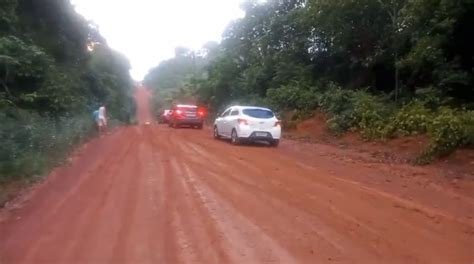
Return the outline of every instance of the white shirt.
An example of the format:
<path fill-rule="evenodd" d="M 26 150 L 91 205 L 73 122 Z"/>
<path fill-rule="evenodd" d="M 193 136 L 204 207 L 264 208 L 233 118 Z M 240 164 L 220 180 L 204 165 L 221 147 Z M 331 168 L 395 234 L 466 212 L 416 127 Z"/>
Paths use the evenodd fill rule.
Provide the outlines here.
<path fill-rule="evenodd" d="M 103 106 L 99 108 L 99 118 L 104 119 L 105 119 L 105 106 L 104 108 Z"/>

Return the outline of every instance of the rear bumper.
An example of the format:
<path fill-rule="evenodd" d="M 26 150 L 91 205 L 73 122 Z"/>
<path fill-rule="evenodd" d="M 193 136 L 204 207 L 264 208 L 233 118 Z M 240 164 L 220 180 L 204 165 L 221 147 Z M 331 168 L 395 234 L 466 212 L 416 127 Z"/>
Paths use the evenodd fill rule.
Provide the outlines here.
<path fill-rule="evenodd" d="M 249 137 L 245 138 L 246 140 L 253 141 L 271 141 L 275 140 L 271 134 L 267 132 L 253 132 Z M 258 135 L 258 134 L 266 133 L 268 135 L 262 136 L 264 135 Z"/>
<path fill-rule="evenodd" d="M 203 120 L 201 119 L 189 119 L 183 118 L 185 119 L 175 119 L 174 122 L 175 124 L 180 125 L 201 125 L 203 124 Z"/>
<path fill-rule="evenodd" d="M 258 141 L 262 141 L 279 140 L 281 136 L 281 127 L 275 127 L 263 130 L 253 129 L 247 126 L 238 126 L 237 129 L 237 133 L 239 137 L 245 139 Z"/>

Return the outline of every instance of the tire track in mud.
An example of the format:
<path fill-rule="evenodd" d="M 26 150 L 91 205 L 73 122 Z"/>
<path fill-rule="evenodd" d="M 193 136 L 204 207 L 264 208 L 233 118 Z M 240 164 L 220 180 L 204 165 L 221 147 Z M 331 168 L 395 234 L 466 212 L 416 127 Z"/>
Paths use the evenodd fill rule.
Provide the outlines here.
<path fill-rule="evenodd" d="M 199 200 L 205 207 L 209 216 L 213 221 L 220 233 L 224 235 L 225 243 L 229 249 L 233 249 L 231 257 L 234 263 L 239 263 L 252 261 L 257 262 L 270 262 L 293 263 L 296 261 L 287 250 L 282 247 L 270 237 L 263 232 L 259 227 L 255 225 L 228 204 L 225 200 L 221 199 L 202 182 L 198 180 L 195 172 L 186 165 L 182 163 L 185 173 L 185 181 L 197 196 Z"/>
<path fill-rule="evenodd" d="M 333 217 L 323 217 L 326 229 L 339 226 L 339 233 L 343 234 L 346 240 L 355 242 L 362 237 L 368 239 L 364 246 L 372 245 L 374 254 L 381 256 L 389 254 L 396 248 L 407 253 L 403 260 L 413 262 L 423 258 L 413 257 L 417 255 L 418 250 L 409 245 L 424 246 L 427 250 L 443 243 L 443 237 L 453 232 L 462 234 L 463 230 L 459 228 L 441 233 L 439 222 L 433 225 L 426 221 L 421 217 L 414 215 L 410 212 L 407 213 L 393 206 L 393 199 L 377 192 L 367 192 L 367 188 L 358 185 L 351 182 L 340 181 L 337 177 L 332 176 L 327 179 L 323 179 L 322 182 L 328 182 L 327 186 L 335 186 L 347 194 L 353 193 L 359 197 L 357 201 L 359 205 L 353 204 L 355 210 L 343 205 L 348 200 L 345 195 L 338 203 L 334 193 L 323 192 L 323 197 L 329 198 L 329 205 L 327 201 L 313 202 L 302 195 L 300 195 L 299 201 L 292 198 L 299 196 L 289 193 L 286 196 L 285 202 L 292 201 L 292 207 L 297 208 L 304 204 L 307 208 L 303 210 L 312 215 L 317 215 L 318 211 L 308 210 L 308 203 L 322 211 L 328 213 Z M 226 186 L 238 187 L 241 184 L 243 190 L 248 190 L 254 188 L 254 192 L 263 191 L 256 188 L 257 184 L 250 184 L 248 179 L 252 176 L 259 179 L 265 178 L 265 175 L 260 174 L 252 175 L 247 172 L 245 165 L 240 162 L 235 162 L 242 159 L 235 159 L 232 161 L 222 161 L 224 157 L 232 156 L 232 152 L 229 152 L 227 156 L 221 154 L 219 160 L 212 169 L 208 169 L 215 175 L 214 180 L 217 181 L 224 179 L 231 179 L 234 181 Z M 282 173 L 272 173 L 271 177 L 289 175 L 293 174 L 292 185 L 295 186 L 294 176 L 298 171 L 305 175 L 309 175 L 307 169 L 296 166 L 293 171 L 287 170 Z M 448 257 L 455 257 L 456 248 L 460 245 L 456 244 L 444 245 L 446 254 L 454 254 Z M 259 167 L 268 171 L 272 171 L 271 168 L 277 166 L 283 166 L 284 163 L 278 163 L 278 158 L 276 161 L 269 166 L 263 163 L 259 163 Z M 406 240 L 405 234 L 409 234 L 408 239 L 413 241 L 408 244 L 404 243 L 394 244 L 386 237 L 396 238 L 400 241 Z M 399 230 L 391 230 L 390 227 L 377 223 L 377 220 L 384 223 L 391 222 L 389 226 L 402 228 L 406 231 L 399 233 Z M 381 208 L 385 219 L 379 217 L 377 213 L 370 215 L 372 210 L 377 207 Z M 464 245 L 468 245 L 472 238 L 471 236 L 460 236 L 464 241 Z M 202 165 L 202 159 L 190 158 L 190 162 Z M 189 143 L 180 149 L 184 151 L 191 149 L 195 151 L 195 147 L 190 147 Z M 388 210 L 393 211 L 395 218 L 389 215 L 385 216 Z M 221 188 L 227 184 L 222 183 L 213 183 L 217 186 Z M 316 186 L 312 186 L 313 190 L 319 192 L 322 190 Z M 369 213 L 356 212 L 362 208 Z M 319 180 L 319 176 L 314 175 L 313 180 Z M 211 153 L 212 160 L 216 159 L 216 155 Z M 223 163 L 227 164 L 225 168 L 219 165 Z M 265 189 L 266 193 L 272 193 L 269 189 Z M 224 193 L 223 197 L 229 196 L 229 193 Z M 422 224 L 412 225 L 414 221 Z M 466 226 L 467 232 L 470 230 L 470 226 Z M 280 188 L 275 191 L 281 191 L 285 188 Z M 233 175 L 228 171 L 237 172 Z M 439 257 L 431 260 L 438 261 Z M 468 252 L 468 248 L 464 248 L 465 252 Z M 368 221 L 367 216 L 373 219 Z M 272 160 L 271 155 L 267 160 Z M 239 155 L 245 155 L 241 151 Z M 249 161 L 254 157 L 250 156 Z M 255 200 L 264 199 L 261 197 Z M 442 219 L 444 224 L 446 219 Z M 434 236 L 432 231 L 436 231 Z M 364 245 L 360 240 L 360 245 Z M 284 180 L 288 177 L 279 179 Z M 234 164 L 233 167 L 228 164 Z M 253 171 L 255 174 L 258 170 Z M 349 232 L 350 236 L 346 235 Z M 418 234 L 414 236 L 411 234 Z"/>
<path fill-rule="evenodd" d="M 295 254 L 308 261 L 326 261 L 330 259 L 335 261 L 343 259 L 343 253 L 361 251 L 353 246 L 349 247 L 345 247 L 349 243 L 345 242 L 346 238 L 322 222 L 318 215 L 311 215 L 294 207 L 291 203 L 269 195 L 256 188 L 254 188 L 222 173 L 217 173 L 208 171 L 199 176 L 201 181 L 206 182 L 201 186 L 208 186 L 208 192 L 214 192 L 215 200 L 222 201 L 226 201 L 233 209 L 241 214 L 255 225 L 262 226 L 265 233 L 276 241 L 281 241 L 287 249 L 291 250 Z M 298 225 L 298 230 L 291 229 Z M 286 214 L 290 215 L 288 218 Z"/>
<path fill-rule="evenodd" d="M 166 132 L 166 135 L 161 134 L 161 140 L 157 135 L 153 137 L 152 141 L 155 147 L 153 149 L 161 149 L 162 153 L 166 153 L 164 164 L 168 173 L 168 182 L 163 184 L 163 188 L 167 188 L 162 200 L 173 201 L 174 205 L 164 212 L 171 216 L 176 237 L 172 242 L 175 249 L 177 248 L 184 253 L 182 257 L 185 258 L 182 262 L 192 263 L 197 261 L 203 263 L 228 263 L 227 256 L 222 253 L 223 252 L 218 243 L 218 235 L 212 225 L 208 225 L 209 221 L 207 216 L 201 205 L 197 203 L 192 194 L 182 180 L 182 171 L 180 167 L 176 165 L 177 155 L 175 155 L 175 146 L 171 144 L 170 134 Z M 212 246 L 212 251 L 208 246 Z"/>
<path fill-rule="evenodd" d="M 143 150 L 141 141 L 134 141 L 135 146 L 134 146 L 128 156 L 128 159 L 122 163 L 123 173 L 123 177 L 120 177 L 121 182 L 120 187 L 116 188 L 117 192 L 116 201 L 117 205 L 120 209 L 120 211 L 116 210 L 119 221 L 118 226 L 120 227 L 116 231 L 116 237 L 113 244 L 111 261 L 114 263 L 129 263 L 134 262 L 133 255 L 134 243 L 131 241 L 133 240 L 132 233 L 138 231 L 136 223 L 136 216 L 141 215 L 137 210 L 138 204 L 144 202 L 142 190 L 145 186 L 143 179 L 144 178 L 139 161 L 139 153 Z M 127 172 L 128 167 L 132 168 Z M 127 166 L 123 165 L 125 164 L 130 164 Z"/>
<path fill-rule="evenodd" d="M 151 236 L 149 238 L 150 243 L 155 243 L 158 245 L 150 247 L 159 252 L 159 260 L 169 263 L 180 263 L 179 255 L 175 253 L 178 251 L 177 242 L 175 222 L 172 217 L 177 195 L 174 191 L 176 188 L 173 180 L 174 172 L 170 164 L 172 157 L 172 153 L 168 153 L 167 140 L 161 138 L 168 135 L 162 135 L 158 137 L 153 133 L 153 129 L 148 127 L 146 130 L 148 137 L 148 141 L 151 145 L 152 156 L 152 160 L 155 164 L 159 164 L 159 170 L 160 174 L 157 174 L 159 185 L 153 186 L 151 195 L 153 206 L 155 209 L 153 217 L 156 221 L 151 231 Z"/>
<path fill-rule="evenodd" d="M 94 255 L 101 254 L 105 255 L 104 259 L 108 259 L 111 254 L 111 247 L 116 237 L 112 235 L 105 235 L 115 232 L 107 229 L 113 226 L 110 222 L 114 223 L 119 219 L 114 217 L 113 211 L 116 211 L 117 199 L 117 192 L 120 192 L 124 180 L 130 172 L 137 168 L 124 163 L 136 147 L 136 143 L 137 137 L 132 128 L 128 128 L 127 141 L 115 142 L 122 147 L 121 151 L 110 155 L 114 159 L 111 161 L 105 160 L 103 166 L 105 170 L 94 173 L 95 179 L 85 191 L 90 195 L 78 195 L 76 198 L 87 197 L 87 201 L 78 201 L 77 204 L 70 204 L 77 207 L 84 206 L 85 208 L 79 211 L 81 215 L 79 220 L 76 224 L 76 235 L 67 235 L 71 241 L 71 247 L 65 250 L 66 262 L 73 262 L 78 260 L 87 261 L 87 256 L 83 253 L 87 251 L 89 257 Z M 100 253 L 97 253 L 97 249 L 104 242 Z M 107 237 L 107 240 L 102 238 Z M 127 143 L 124 145 L 120 144 Z"/>
<path fill-rule="evenodd" d="M 230 197 L 234 207 L 242 209 L 242 203 L 247 208 L 246 212 L 246 216 L 257 224 L 260 223 L 254 219 L 256 215 L 260 215 L 260 222 L 271 222 L 275 226 L 275 222 L 281 221 L 278 229 L 274 233 L 283 241 L 292 236 L 291 231 L 285 230 L 285 226 L 292 226 L 296 221 L 292 219 L 281 219 L 277 216 L 271 219 L 267 219 L 269 215 L 277 215 L 283 211 L 288 212 L 288 210 L 295 212 L 295 216 L 305 214 L 300 211 L 296 212 L 289 207 L 288 201 L 282 200 L 272 196 L 267 195 L 271 193 L 268 188 L 260 189 L 257 184 L 253 184 L 244 178 L 255 178 L 262 179 L 269 178 L 259 174 L 262 170 L 252 170 L 250 174 L 246 172 L 249 167 L 235 161 L 240 159 L 235 159 L 231 161 L 225 161 L 226 166 L 222 167 L 218 165 L 206 168 L 206 172 L 200 173 L 202 180 L 216 192 L 220 196 L 218 201 L 225 201 Z M 300 220 L 299 224 L 303 229 L 310 230 L 315 234 L 322 233 L 317 236 L 321 239 L 318 244 L 320 248 L 324 248 L 319 252 L 333 252 L 333 254 L 329 254 L 327 258 L 322 258 L 319 260 L 336 259 L 335 255 L 340 255 L 340 251 L 349 251 L 345 249 L 334 241 L 343 241 L 344 239 L 325 228 L 320 228 L 321 231 L 317 231 L 313 228 L 316 222 L 320 222 L 320 219 L 312 219 L 311 223 L 302 224 Z M 196 164 L 196 159 L 190 158 L 189 163 L 199 165 L 196 169 L 201 168 L 204 164 L 197 162 Z M 266 208 L 271 204 L 278 204 L 280 208 L 270 211 Z M 182 144 L 186 147 L 180 147 L 183 150 L 195 149 L 188 144 Z M 217 156 L 210 154 L 211 158 L 208 164 L 217 159 Z M 250 215 L 248 208 L 259 207 L 259 209 L 252 210 Z M 305 253 L 315 251 L 310 246 Z M 205 153 L 201 152 L 199 157 L 201 160 Z M 234 192 L 238 198 L 231 197 Z M 239 189 L 240 193 L 236 192 L 232 189 Z M 325 225 L 320 223 L 318 227 L 324 227 Z M 216 164 L 223 164 L 222 160 Z M 265 212 L 266 213 L 256 212 L 256 210 Z M 188 157 L 193 157 L 193 155 L 185 155 Z M 302 250 L 296 249 L 300 254 Z M 289 242 L 287 246 L 293 246 Z M 281 236 L 286 233 L 286 237 Z M 226 157 L 222 155 L 219 157 Z"/>

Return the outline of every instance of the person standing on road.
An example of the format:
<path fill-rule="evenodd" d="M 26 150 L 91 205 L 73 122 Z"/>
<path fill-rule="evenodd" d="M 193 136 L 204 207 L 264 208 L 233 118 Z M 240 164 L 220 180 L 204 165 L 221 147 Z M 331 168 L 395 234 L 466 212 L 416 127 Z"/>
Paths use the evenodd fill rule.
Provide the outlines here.
<path fill-rule="evenodd" d="M 104 104 L 102 104 L 100 108 L 98 110 L 98 121 L 99 133 L 107 132 L 107 122 L 106 113 L 106 109 Z"/>

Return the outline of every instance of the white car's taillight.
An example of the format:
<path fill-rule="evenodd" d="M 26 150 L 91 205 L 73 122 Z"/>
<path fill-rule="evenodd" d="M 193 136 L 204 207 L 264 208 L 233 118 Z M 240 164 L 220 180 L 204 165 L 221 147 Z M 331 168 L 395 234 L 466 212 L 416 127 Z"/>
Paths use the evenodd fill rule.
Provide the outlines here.
<path fill-rule="evenodd" d="M 248 125 L 248 121 L 246 119 L 242 119 L 240 118 L 236 121 L 238 121 L 239 125 Z"/>

